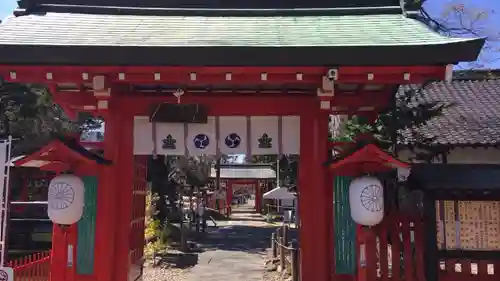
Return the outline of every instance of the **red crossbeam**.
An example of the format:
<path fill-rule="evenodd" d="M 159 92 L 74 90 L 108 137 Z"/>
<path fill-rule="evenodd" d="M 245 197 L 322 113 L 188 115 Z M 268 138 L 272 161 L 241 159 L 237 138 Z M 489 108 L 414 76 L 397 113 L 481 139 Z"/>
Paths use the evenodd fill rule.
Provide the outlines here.
<path fill-rule="evenodd" d="M 231 85 L 238 84 L 275 85 L 294 84 L 298 85 L 311 84 L 320 84 L 322 76 L 329 74 L 329 69 L 337 72 L 336 83 L 365 83 L 386 84 L 419 83 L 431 79 L 445 80 L 446 66 L 374 66 L 352 67 L 339 67 L 335 68 L 298 66 L 294 67 L 202 67 L 166 66 L 162 67 L 126 66 L 28 66 L 0 65 L 0 73 L 7 81 L 37 83 L 76 83 L 81 84 L 91 82 L 94 75 L 105 75 L 111 83 L 142 84 L 168 84 L 199 85 Z"/>

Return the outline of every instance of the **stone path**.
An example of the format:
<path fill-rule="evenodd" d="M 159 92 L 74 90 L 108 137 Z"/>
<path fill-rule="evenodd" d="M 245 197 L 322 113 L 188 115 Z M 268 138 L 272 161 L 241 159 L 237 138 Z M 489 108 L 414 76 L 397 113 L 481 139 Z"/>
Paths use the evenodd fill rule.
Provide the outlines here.
<path fill-rule="evenodd" d="M 264 222 L 261 216 L 253 213 L 251 208 L 248 205 L 237 208 L 233 211 L 232 220 L 225 222 L 218 222 L 219 228 L 209 228 L 210 231 L 203 240 L 199 242 L 199 246 L 204 252 L 200 253 L 198 257 L 198 262 L 187 274 L 186 281 L 222 281 L 226 280 L 245 281 L 262 281 L 266 251 L 269 246 L 271 234 L 275 228 Z"/>

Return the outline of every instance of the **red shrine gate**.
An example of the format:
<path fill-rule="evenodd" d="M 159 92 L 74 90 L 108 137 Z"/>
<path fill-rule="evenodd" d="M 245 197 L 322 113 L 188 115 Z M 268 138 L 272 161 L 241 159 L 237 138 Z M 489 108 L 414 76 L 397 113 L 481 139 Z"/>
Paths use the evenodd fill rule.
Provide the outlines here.
<path fill-rule="evenodd" d="M 244 194 L 253 194 L 255 197 L 255 212 L 262 213 L 262 195 L 266 192 L 265 188 L 268 182 L 276 180 L 276 174 L 270 165 L 264 165 L 252 164 L 248 165 L 236 164 L 220 164 L 220 174 L 221 188 L 224 192 L 223 196 L 219 195 L 219 205 L 219 209 L 225 208 L 225 213 L 230 216 L 231 212 L 231 204 L 235 195 Z M 216 177 L 216 173 L 214 169 L 211 176 L 214 180 Z"/>
<path fill-rule="evenodd" d="M 79 112 L 88 112 L 105 117 L 104 155 L 113 164 L 98 169 L 97 207 L 93 269 L 84 275 L 66 260 L 75 254 L 76 229 L 71 227 L 72 242 L 67 243 L 62 231 L 53 231 L 52 281 L 118 281 L 133 280 L 140 275 L 142 240 L 143 195 L 145 168 L 141 156 L 134 156 L 134 117 L 150 115 L 152 105 L 179 102 L 172 94 L 178 89 L 183 89 L 182 103 L 204 105 L 209 116 L 296 116 L 300 143 L 299 186 L 301 281 L 333 281 L 333 191 L 331 179 L 324 164 L 327 160 L 328 114 L 373 114 L 386 107 L 400 84 L 418 84 L 430 80 L 443 80 L 451 77 L 451 64 L 476 59 L 485 40 L 448 38 L 434 33 L 415 19 L 414 7 L 402 6 L 399 0 L 311 1 L 274 2 L 237 1 L 223 2 L 145 0 L 141 1 L 115 0 L 22 0 L 15 16 L 0 24 L 0 75 L 9 82 L 40 83 L 47 85 L 57 103 L 72 117 Z"/>

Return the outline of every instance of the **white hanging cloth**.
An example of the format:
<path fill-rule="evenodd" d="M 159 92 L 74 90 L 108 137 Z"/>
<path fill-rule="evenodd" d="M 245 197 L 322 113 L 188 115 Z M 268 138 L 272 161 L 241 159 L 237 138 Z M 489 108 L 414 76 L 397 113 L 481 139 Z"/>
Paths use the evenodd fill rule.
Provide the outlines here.
<path fill-rule="evenodd" d="M 155 153 L 166 155 L 190 155 L 194 156 L 205 155 L 218 155 L 222 154 L 231 155 L 264 155 L 273 154 L 298 155 L 300 151 L 300 116 L 254 116 L 250 117 L 244 116 L 209 116 L 207 124 L 161 123 L 152 124 L 147 116 L 136 116 L 134 120 L 134 155 L 150 155 Z"/>

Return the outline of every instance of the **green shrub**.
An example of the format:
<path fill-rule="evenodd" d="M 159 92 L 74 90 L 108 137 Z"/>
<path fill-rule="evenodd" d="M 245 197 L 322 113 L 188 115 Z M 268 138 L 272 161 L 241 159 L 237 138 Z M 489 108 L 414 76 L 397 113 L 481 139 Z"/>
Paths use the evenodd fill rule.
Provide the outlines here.
<path fill-rule="evenodd" d="M 152 193 L 149 189 L 146 198 L 146 213 L 145 236 L 145 240 L 148 241 L 144 249 L 144 253 L 147 258 L 153 258 L 156 253 L 163 251 L 168 247 L 168 238 L 170 234 L 170 229 L 166 225 L 162 226 L 159 220 L 156 220 L 152 217 L 157 213 L 154 202 L 157 200 L 157 195 Z"/>

